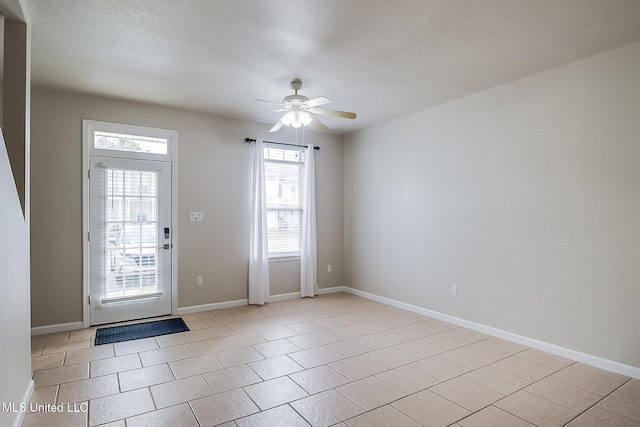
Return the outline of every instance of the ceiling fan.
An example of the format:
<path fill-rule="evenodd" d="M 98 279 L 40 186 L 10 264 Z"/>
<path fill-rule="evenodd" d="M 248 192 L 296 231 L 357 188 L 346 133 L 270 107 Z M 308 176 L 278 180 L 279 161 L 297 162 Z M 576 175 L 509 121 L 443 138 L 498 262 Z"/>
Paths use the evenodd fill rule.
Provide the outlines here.
<path fill-rule="evenodd" d="M 302 86 L 302 81 L 299 79 L 294 79 L 290 84 L 290 88 L 294 90 L 294 94 L 286 96 L 281 102 L 277 102 L 260 99 L 255 99 L 256 101 L 280 104 L 284 108 L 236 116 L 239 117 L 274 112 L 286 112 L 280 120 L 271 128 L 269 132 L 276 132 L 283 126 L 287 126 L 297 128 L 303 126 L 311 125 L 319 131 L 324 132 L 328 130 L 327 126 L 314 117 L 313 114 L 326 115 L 343 118 L 352 119 L 357 118 L 355 113 L 316 107 L 333 102 L 325 97 L 319 97 L 311 99 L 298 93 Z"/>

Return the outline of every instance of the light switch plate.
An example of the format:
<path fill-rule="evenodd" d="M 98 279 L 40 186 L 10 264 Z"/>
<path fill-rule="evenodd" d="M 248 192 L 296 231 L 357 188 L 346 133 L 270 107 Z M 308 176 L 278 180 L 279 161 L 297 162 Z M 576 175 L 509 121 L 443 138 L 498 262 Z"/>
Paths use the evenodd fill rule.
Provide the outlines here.
<path fill-rule="evenodd" d="M 193 222 L 202 222 L 203 220 L 203 212 L 190 212 L 190 221 Z"/>

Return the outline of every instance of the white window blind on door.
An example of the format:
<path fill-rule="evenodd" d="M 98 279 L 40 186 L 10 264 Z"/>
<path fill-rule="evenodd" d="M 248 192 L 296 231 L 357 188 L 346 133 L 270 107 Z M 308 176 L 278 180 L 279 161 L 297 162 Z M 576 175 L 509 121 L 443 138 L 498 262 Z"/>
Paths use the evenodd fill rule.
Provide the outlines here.
<path fill-rule="evenodd" d="M 98 192 L 95 198 L 94 212 L 98 214 L 92 218 L 92 262 L 96 268 L 93 273 L 101 277 L 93 277 L 102 284 L 102 294 L 100 300 L 103 304 L 162 296 L 159 285 L 160 275 L 165 273 L 159 268 L 158 260 L 162 242 L 160 238 L 161 232 L 159 213 L 159 184 L 162 175 L 156 170 L 130 170 L 104 164 L 92 171 L 92 180 L 97 180 L 95 188 Z"/>
<path fill-rule="evenodd" d="M 270 257 L 299 256 L 301 244 L 301 209 L 302 193 L 301 195 L 304 163 L 304 152 L 300 149 L 285 149 L 265 144 L 264 151 L 266 199 L 267 229 L 268 251 Z"/>

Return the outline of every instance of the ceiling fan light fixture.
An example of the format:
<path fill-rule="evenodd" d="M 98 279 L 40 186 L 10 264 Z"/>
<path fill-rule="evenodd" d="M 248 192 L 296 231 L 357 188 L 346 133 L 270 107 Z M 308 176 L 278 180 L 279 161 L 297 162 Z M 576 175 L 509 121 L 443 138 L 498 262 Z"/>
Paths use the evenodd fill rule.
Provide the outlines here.
<path fill-rule="evenodd" d="M 289 127 L 298 128 L 302 126 L 306 126 L 311 123 L 313 119 L 310 114 L 304 111 L 289 111 L 283 116 L 281 120 L 283 124 Z"/>
<path fill-rule="evenodd" d="M 302 111 L 303 112 L 298 113 L 298 119 L 300 123 L 304 126 L 306 126 L 308 125 L 312 122 L 313 118 L 312 117 L 309 113 Z"/>

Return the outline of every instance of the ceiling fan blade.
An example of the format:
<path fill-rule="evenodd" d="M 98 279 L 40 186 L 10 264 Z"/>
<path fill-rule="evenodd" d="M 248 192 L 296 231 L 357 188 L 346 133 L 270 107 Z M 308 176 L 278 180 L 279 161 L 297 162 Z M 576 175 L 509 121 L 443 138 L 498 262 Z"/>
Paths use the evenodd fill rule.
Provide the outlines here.
<path fill-rule="evenodd" d="M 307 107 L 313 107 L 330 103 L 332 102 L 329 98 L 323 97 L 319 97 L 311 99 L 305 103 Z"/>
<path fill-rule="evenodd" d="M 317 108 L 312 108 L 308 110 L 313 113 L 332 116 L 343 118 L 351 119 L 355 119 L 356 117 L 356 113 L 336 110 Z"/>
<path fill-rule="evenodd" d="M 237 118 L 243 117 L 256 115 L 275 112 L 280 112 L 287 111 L 287 109 L 277 109 L 275 110 L 270 110 L 257 112 L 244 114 L 233 116 Z"/>
<path fill-rule="evenodd" d="M 321 132 L 326 132 L 328 129 L 325 125 L 315 118 L 313 118 L 310 124 L 317 130 Z"/>
<path fill-rule="evenodd" d="M 281 120 L 280 120 L 268 131 L 271 132 L 275 132 L 279 130 L 284 124 L 285 123 Z"/>
<path fill-rule="evenodd" d="M 282 105 L 282 102 L 273 101 L 269 100 L 261 99 L 254 99 L 254 101 L 264 102 L 276 104 Z"/>

